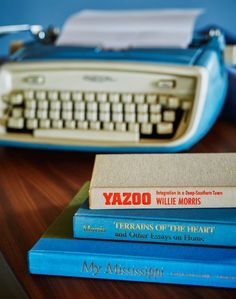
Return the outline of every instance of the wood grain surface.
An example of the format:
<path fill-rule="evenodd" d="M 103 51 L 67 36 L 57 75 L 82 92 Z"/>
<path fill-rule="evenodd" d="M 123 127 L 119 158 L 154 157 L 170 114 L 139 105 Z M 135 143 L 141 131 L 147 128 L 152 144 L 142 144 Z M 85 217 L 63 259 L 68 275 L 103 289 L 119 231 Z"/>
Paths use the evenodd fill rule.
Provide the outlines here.
<path fill-rule="evenodd" d="M 30 297 L 35 299 L 48 298 L 52 299 L 80 298 L 84 299 L 91 298 L 133 298 L 137 299 L 158 298 L 179 298 L 183 299 L 202 298 L 225 298 L 236 298 L 236 290 L 230 289 L 220 289 L 216 288 L 158 284 L 86 279 L 39 276 L 31 276 L 27 270 L 27 252 L 66 205 L 86 180 L 90 179 L 95 155 L 86 153 L 72 152 L 45 151 L 0 147 L 0 230 L 1 234 L 0 243 L 0 248 L 11 267 Z M 190 152 L 236 152 L 236 129 L 234 125 L 220 120 L 203 140 L 193 147 Z"/>

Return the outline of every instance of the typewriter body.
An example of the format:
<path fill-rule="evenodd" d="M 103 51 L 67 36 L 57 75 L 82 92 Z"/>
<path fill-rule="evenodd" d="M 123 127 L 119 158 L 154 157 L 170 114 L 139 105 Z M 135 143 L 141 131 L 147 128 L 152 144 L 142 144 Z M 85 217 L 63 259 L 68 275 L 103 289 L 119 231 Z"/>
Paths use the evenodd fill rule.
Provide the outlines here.
<path fill-rule="evenodd" d="M 222 52 L 224 45 L 224 38 L 220 35 L 197 37 L 188 49 L 129 49 L 121 51 L 114 51 L 95 48 L 59 46 L 37 42 L 27 44 L 13 55 L 10 60 L 0 68 L 0 143 L 5 145 L 54 149 L 64 149 L 90 151 L 115 152 L 174 152 L 188 149 L 207 133 L 215 121 L 223 105 L 227 87 L 227 77 L 222 58 Z"/>

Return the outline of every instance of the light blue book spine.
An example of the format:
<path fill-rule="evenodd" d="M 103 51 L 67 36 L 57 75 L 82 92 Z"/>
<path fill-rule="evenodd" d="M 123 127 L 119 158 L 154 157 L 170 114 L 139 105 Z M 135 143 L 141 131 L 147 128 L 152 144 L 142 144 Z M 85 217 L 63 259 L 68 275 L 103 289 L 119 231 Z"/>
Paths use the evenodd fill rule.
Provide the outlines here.
<path fill-rule="evenodd" d="M 229 250 L 224 257 L 222 262 L 219 248 L 212 252 L 212 258 L 209 260 L 209 253 L 207 247 L 203 252 L 207 253 L 207 259 L 202 255 L 202 259 L 194 258 L 194 252 L 198 256 L 198 249 L 202 251 L 201 247 L 195 250 L 191 249 L 192 254 L 184 260 L 178 257 L 178 248 L 176 248 L 176 258 L 171 259 L 153 256 L 148 256 L 136 254 L 135 249 L 132 255 L 126 253 L 121 250 L 120 253 L 109 251 L 109 241 L 107 245 L 107 250 L 105 246 L 101 252 L 93 253 L 86 252 L 86 240 L 79 252 L 76 248 L 73 243 L 77 241 L 69 240 L 49 239 L 45 238 L 40 240 L 36 245 L 29 253 L 29 271 L 33 274 L 40 274 L 62 276 L 68 276 L 102 279 L 137 281 L 157 283 L 167 283 L 223 287 L 236 287 L 236 272 L 235 261 L 232 262 L 232 252 Z M 183 250 L 182 245 L 180 249 Z"/>
<path fill-rule="evenodd" d="M 124 241 L 168 243 L 219 246 L 223 246 L 236 247 L 236 224 L 226 224 L 210 222 L 188 221 L 184 222 L 170 221 L 159 221 L 155 220 L 151 221 L 142 219 L 138 220 L 137 219 L 118 217 L 120 218 L 110 217 L 89 217 L 77 214 L 74 215 L 73 222 L 73 232 L 75 238 L 96 239 Z"/>

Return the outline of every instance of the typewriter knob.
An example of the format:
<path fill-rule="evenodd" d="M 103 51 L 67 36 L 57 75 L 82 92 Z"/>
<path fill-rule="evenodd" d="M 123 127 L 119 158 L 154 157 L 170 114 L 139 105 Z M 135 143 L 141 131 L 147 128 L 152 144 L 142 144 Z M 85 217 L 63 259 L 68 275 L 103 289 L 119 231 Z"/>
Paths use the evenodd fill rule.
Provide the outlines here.
<path fill-rule="evenodd" d="M 17 51 L 24 46 L 24 42 L 21 40 L 13 40 L 10 44 L 9 50 L 9 54 L 11 55 L 15 53 Z"/>
<path fill-rule="evenodd" d="M 53 26 L 50 26 L 44 31 L 39 32 L 38 37 L 41 42 L 45 44 L 54 44 L 54 43 L 56 40 L 59 34 L 60 30 L 57 28 Z"/>
<path fill-rule="evenodd" d="M 211 37 L 218 37 L 222 35 L 222 33 L 220 29 L 216 28 L 212 28 L 211 30 L 210 28 L 208 35 Z"/>

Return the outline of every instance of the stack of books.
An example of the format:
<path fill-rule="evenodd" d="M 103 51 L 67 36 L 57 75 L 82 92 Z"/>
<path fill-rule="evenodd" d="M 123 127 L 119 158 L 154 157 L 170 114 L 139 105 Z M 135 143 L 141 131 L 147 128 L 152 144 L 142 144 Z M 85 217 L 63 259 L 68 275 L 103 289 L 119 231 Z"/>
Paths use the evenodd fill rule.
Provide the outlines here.
<path fill-rule="evenodd" d="M 222 287 L 236 287 L 236 154 L 186 154 L 158 155 L 97 155 L 91 182 L 87 182 L 62 213 L 28 253 L 29 271 L 33 274 L 54 275 L 149 282 L 156 283 L 168 283 Z"/>

